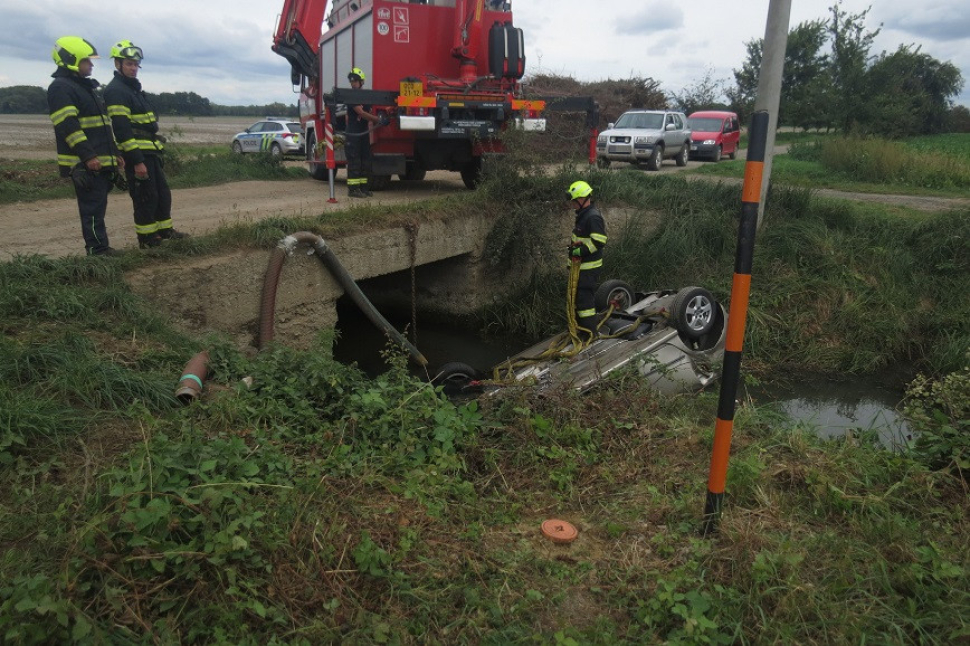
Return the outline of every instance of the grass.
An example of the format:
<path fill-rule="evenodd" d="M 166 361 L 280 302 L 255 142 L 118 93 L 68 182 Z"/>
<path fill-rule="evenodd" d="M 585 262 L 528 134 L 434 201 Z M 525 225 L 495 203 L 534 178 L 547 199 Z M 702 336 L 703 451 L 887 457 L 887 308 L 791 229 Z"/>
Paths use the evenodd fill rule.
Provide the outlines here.
<path fill-rule="evenodd" d="M 970 166 L 966 161 L 970 156 L 970 137 L 965 134 L 952 134 L 918 138 L 901 142 L 827 136 L 808 137 L 806 133 L 791 133 L 803 135 L 783 140 L 791 144 L 788 154 L 775 156 L 772 163 L 772 181 L 791 186 L 833 189 L 856 192 L 965 197 L 970 186 Z M 700 174 L 739 178 L 744 174 L 744 161 L 739 160 L 706 165 L 696 172 Z"/>
<path fill-rule="evenodd" d="M 305 169 L 284 167 L 282 161 L 267 154 L 233 155 L 225 146 L 215 147 L 175 147 L 166 157 L 166 174 L 172 189 L 198 187 L 247 180 L 291 180 L 304 179 L 307 175 Z M 69 179 L 59 177 L 56 161 L 20 160 L 6 160 L 0 179 L 0 204 L 41 200 L 74 198 L 74 193 Z"/>
<path fill-rule="evenodd" d="M 391 370 L 373 379 L 332 359 L 326 334 L 306 353 L 275 346 L 251 356 L 220 337 L 188 338 L 125 287 L 124 272 L 151 258 L 20 258 L 0 265 L 0 641 L 7 643 L 458 644 L 561 644 L 959 643 L 970 638 L 970 499 L 961 454 L 938 443 L 915 451 L 887 452 L 866 432 L 827 442 L 774 412 L 741 401 L 736 413 L 725 510 L 715 537 L 698 537 L 718 401 L 714 392 L 666 398 L 648 390 L 632 373 L 616 373 L 585 396 L 563 390 L 538 398 L 524 388 L 481 401 L 453 402 L 408 374 L 404 357 L 390 351 Z M 890 215 L 875 208 L 817 200 L 805 189 L 775 189 L 758 243 L 744 363 L 764 368 L 792 363 L 860 370 L 898 356 L 955 376 L 928 376 L 914 389 L 909 408 L 920 431 L 957 445 L 970 392 L 964 351 L 969 337 L 967 213 Z M 654 174 L 594 171 L 589 176 L 601 203 L 634 212 L 621 239 L 612 229 L 607 271 L 640 286 L 707 285 L 724 298 L 730 287 L 738 207 L 737 188 Z M 458 209 L 501 213 L 485 254 L 501 272 L 504 258 L 527 252 L 538 261 L 560 258 L 541 235 L 552 217 L 563 218 L 561 191 L 576 172 L 564 168 L 550 177 L 510 167 L 475 192 L 384 213 L 358 208 L 340 217 L 277 219 L 193 239 L 176 253 L 205 253 L 216 245 L 267 247 L 283 232 L 301 229 L 336 231 L 374 221 L 439 216 Z M 554 324 L 563 276 L 549 266 L 522 297 L 488 310 L 489 321 L 528 327 Z M 185 361 L 204 346 L 212 356 L 205 397 L 183 408 L 171 396 Z M 564 547 L 543 540 L 538 526 L 552 516 L 577 525 L 580 539 Z"/>

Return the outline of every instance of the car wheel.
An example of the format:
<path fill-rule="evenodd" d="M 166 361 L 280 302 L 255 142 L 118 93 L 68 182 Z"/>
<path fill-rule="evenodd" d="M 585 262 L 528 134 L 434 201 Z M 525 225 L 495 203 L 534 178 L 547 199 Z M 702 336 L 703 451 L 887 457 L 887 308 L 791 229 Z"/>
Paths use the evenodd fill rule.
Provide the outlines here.
<path fill-rule="evenodd" d="M 737 157 L 738 148 L 736 145 L 735 148 L 728 155 L 729 159 L 734 161 Z"/>
<path fill-rule="evenodd" d="M 653 171 L 659 171 L 662 165 L 664 151 L 662 146 L 658 145 L 654 147 L 653 153 L 647 162 L 647 169 Z"/>
<path fill-rule="evenodd" d="M 711 157 L 712 161 L 716 163 L 720 161 L 722 153 L 722 146 L 717 146 L 713 152 Z"/>
<path fill-rule="evenodd" d="M 234 141 L 232 144 L 231 148 L 233 153 L 237 154 L 241 154 L 243 153 L 243 149 L 241 143 L 238 141 Z"/>
<path fill-rule="evenodd" d="M 482 159 L 477 157 L 463 166 L 460 172 L 463 181 L 466 187 L 471 190 L 475 189 L 481 181 L 482 177 Z"/>
<path fill-rule="evenodd" d="M 611 160 L 603 157 L 598 157 L 596 163 L 598 168 L 602 169 L 606 169 L 610 168 L 611 164 Z"/>
<path fill-rule="evenodd" d="M 693 340 L 700 338 L 710 332 L 714 325 L 717 305 L 713 296 L 708 290 L 698 287 L 688 287 L 681 290 L 676 294 L 671 307 L 676 327 L 679 333 L 688 339 Z"/>
<path fill-rule="evenodd" d="M 683 145 L 681 150 L 675 158 L 675 162 L 678 167 L 683 167 L 687 165 L 688 161 L 690 144 L 688 142 Z"/>
<path fill-rule="evenodd" d="M 274 157 L 283 157 L 283 152 L 282 147 L 277 143 L 273 143 L 270 148 L 270 154 Z"/>
<path fill-rule="evenodd" d="M 594 294 L 594 305 L 597 311 L 605 311 L 612 305 L 615 311 L 624 311 L 633 304 L 635 299 L 633 290 L 627 283 L 621 280 L 613 279 L 604 282 L 599 286 Z"/>
<path fill-rule="evenodd" d="M 450 362 L 443 365 L 437 372 L 431 381 L 434 386 L 441 386 L 444 394 L 452 396 L 463 393 L 478 378 L 476 370 L 467 364 L 460 362 Z"/>
<path fill-rule="evenodd" d="M 311 178 L 320 181 L 328 180 L 328 170 L 325 164 L 315 163 L 313 159 L 316 152 L 316 142 L 315 133 L 311 131 L 308 135 L 306 145 L 306 158 L 308 171 Z"/>

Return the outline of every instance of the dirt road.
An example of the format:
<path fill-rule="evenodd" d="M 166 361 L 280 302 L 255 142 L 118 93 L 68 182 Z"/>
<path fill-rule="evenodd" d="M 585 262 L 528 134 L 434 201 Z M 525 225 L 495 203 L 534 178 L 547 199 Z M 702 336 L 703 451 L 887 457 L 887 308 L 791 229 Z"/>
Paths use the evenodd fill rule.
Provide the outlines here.
<path fill-rule="evenodd" d="M 359 202 L 391 204 L 422 200 L 434 195 L 466 190 L 458 174 L 443 171 L 429 172 L 426 181 L 412 182 L 393 181 L 390 190 L 376 194 L 374 198 L 360 201 L 348 199 L 342 171 L 336 183 L 336 203 L 330 203 L 328 185 L 308 178 L 304 181 L 249 181 L 206 187 L 173 191 L 173 219 L 178 229 L 197 235 L 212 231 L 223 225 L 253 221 L 278 216 L 316 215 L 339 209 L 352 208 Z M 0 225 L 4 233 L 0 247 L 0 262 L 16 255 L 39 254 L 55 257 L 83 253 L 76 203 L 71 199 L 18 203 L 0 207 Z M 3 159 L 49 159 L 54 149 L 52 129 L 47 117 L 31 115 L 0 115 L 0 166 Z M 255 121 L 246 117 L 168 118 L 162 123 L 173 133 L 173 140 L 191 143 L 228 143 L 234 135 Z M 822 196 L 867 201 L 875 201 L 931 211 L 970 205 L 970 199 L 956 199 L 850 193 L 822 189 L 817 192 Z M 115 192 L 110 195 L 106 221 L 112 246 L 123 249 L 137 247 L 131 216 L 131 204 L 128 196 Z M 661 171 L 665 173 L 694 168 L 705 163 L 692 161 L 682 170 L 668 160 Z"/>

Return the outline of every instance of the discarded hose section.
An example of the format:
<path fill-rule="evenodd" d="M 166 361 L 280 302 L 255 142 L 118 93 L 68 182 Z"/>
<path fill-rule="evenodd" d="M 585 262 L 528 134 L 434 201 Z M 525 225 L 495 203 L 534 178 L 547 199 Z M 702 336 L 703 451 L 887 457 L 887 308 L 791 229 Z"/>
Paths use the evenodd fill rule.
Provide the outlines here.
<path fill-rule="evenodd" d="M 286 257 L 292 254 L 299 242 L 309 244 L 338 283 L 373 324 L 388 335 L 391 339 L 407 350 L 412 360 L 422 367 L 427 366 L 427 359 L 392 326 L 376 309 L 359 288 L 353 279 L 319 235 L 308 232 L 296 232 L 281 239 L 272 254 L 264 278 L 260 307 L 260 321 L 258 347 L 262 349 L 273 340 L 275 333 L 275 304 L 280 274 Z"/>
<path fill-rule="evenodd" d="M 184 367 L 175 394 L 176 398 L 183 404 L 189 404 L 201 394 L 208 371 L 209 351 L 201 351 L 191 358 Z"/>

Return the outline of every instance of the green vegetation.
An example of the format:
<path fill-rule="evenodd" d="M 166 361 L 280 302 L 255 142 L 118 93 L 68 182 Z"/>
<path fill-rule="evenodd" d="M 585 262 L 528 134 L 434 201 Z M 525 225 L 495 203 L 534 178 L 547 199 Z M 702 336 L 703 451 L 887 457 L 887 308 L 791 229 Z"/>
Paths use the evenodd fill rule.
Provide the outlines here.
<path fill-rule="evenodd" d="M 212 185 L 244 180 L 293 180 L 306 178 L 306 169 L 285 167 L 280 159 L 272 157 L 269 153 L 242 155 L 234 155 L 223 146 L 215 153 L 212 147 L 184 147 L 173 145 L 166 157 L 166 171 L 171 187 L 175 189 Z M 74 193 L 69 179 L 60 177 L 55 160 L 10 160 L 5 162 L 3 172 L 0 176 L 0 204 L 7 204 L 19 201 L 33 201 L 45 199 L 74 198 Z"/>
<path fill-rule="evenodd" d="M 820 136 L 809 133 L 789 133 L 783 141 L 790 142 L 788 154 L 775 156 L 772 165 L 772 181 L 777 184 L 860 192 L 965 197 L 970 186 L 970 166 L 966 161 L 970 156 L 970 134 L 954 134 L 915 138 L 896 142 L 875 138 Z M 744 172 L 744 161 L 707 164 L 698 170 L 699 174 L 741 178 Z"/>
<path fill-rule="evenodd" d="M 910 390 L 907 408 L 921 439 L 913 451 L 886 452 L 867 431 L 824 443 L 806 426 L 744 401 L 737 411 L 724 517 L 716 537 L 698 538 L 717 401 L 715 392 L 666 398 L 647 390 L 634 374 L 616 374 L 585 396 L 563 390 L 538 399 L 525 388 L 479 402 L 452 402 L 407 372 L 404 356 L 389 350 L 391 370 L 374 379 L 331 359 L 327 334 L 307 353 L 274 346 L 252 356 L 220 337 L 188 338 L 127 289 L 124 274 L 153 259 L 135 254 L 113 259 L 19 257 L 0 266 L 0 640 L 6 643 L 507 644 L 959 643 L 970 638 L 970 500 L 967 493 L 967 403 L 970 399 L 970 213 L 898 214 L 813 198 L 809 190 L 776 188 L 770 197 L 768 225 L 759 235 L 745 355 L 748 372 L 799 366 L 858 372 L 903 359 L 925 369 Z M 324 233 L 464 211 L 500 214 L 486 255 L 501 272 L 512 255 L 550 260 L 529 291 L 483 314 L 486 321 L 551 327 L 561 315 L 561 244 L 552 250 L 538 234 L 565 217 L 562 189 L 577 173 L 566 167 L 548 177 L 526 157 L 492 169 L 480 191 L 382 212 L 371 206 L 336 216 L 268 220 L 197 238 L 162 252 L 170 257 L 232 246 L 266 249 L 285 232 L 310 229 Z M 638 286 L 706 285 L 725 298 L 730 286 L 739 206 L 736 186 L 689 182 L 679 176 L 619 170 L 590 173 L 600 203 L 631 218 L 611 231 L 608 272 Z M 171 394 L 185 362 L 203 347 L 212 354 L 205 398 L 181 408 Z M 552 516 L 577 525 L 580 539 L 564 547 L 543 540 L 538 526 Z"/>

